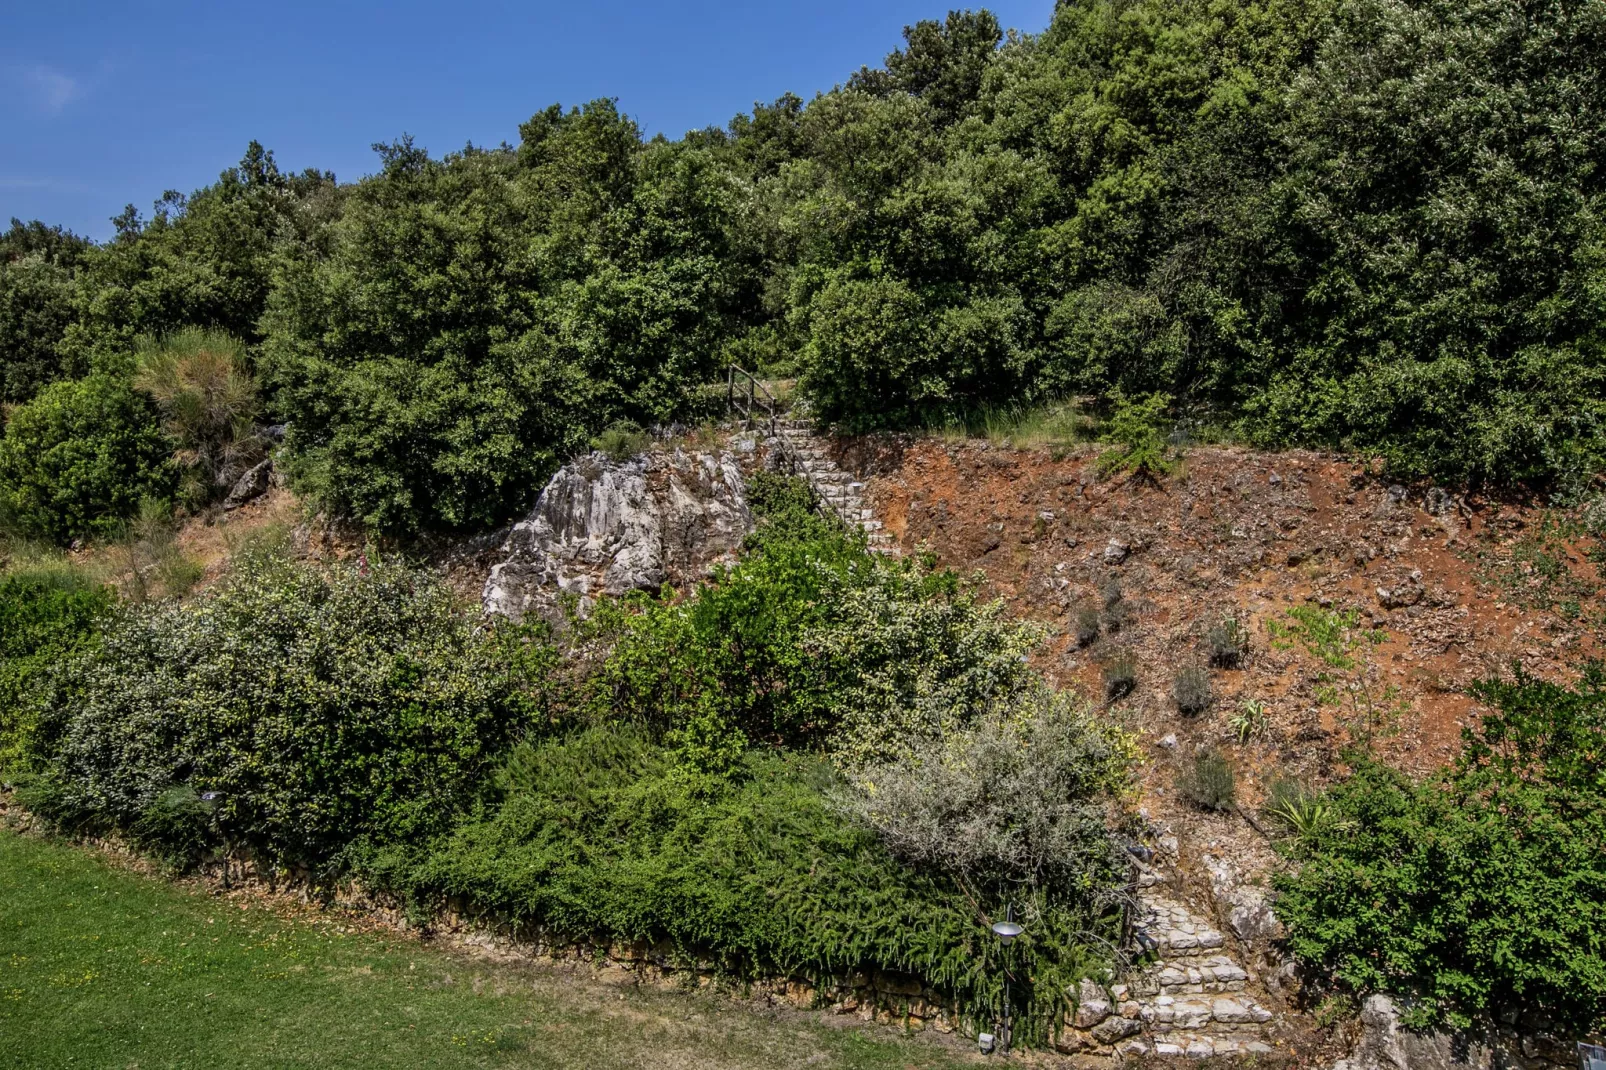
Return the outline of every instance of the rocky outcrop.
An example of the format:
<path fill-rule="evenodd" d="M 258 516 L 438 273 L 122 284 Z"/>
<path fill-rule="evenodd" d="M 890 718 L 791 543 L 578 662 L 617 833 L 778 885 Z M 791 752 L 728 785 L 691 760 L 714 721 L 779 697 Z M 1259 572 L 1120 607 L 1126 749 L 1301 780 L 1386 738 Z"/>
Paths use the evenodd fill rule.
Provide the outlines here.
<path fill-rule="evenodd" d="M 1209 876 L 1211 895 L 1229 928 L 1241 943 L 1257 951 L 1268 952 L 1270 943 L 1286 935 L 1271 905 L 1265 888 L 1248 883 L 1234 862 L 1220 855 L 1206 852 L 1200 859 Z"/>
<path fill-rule="evenodd" d="M 549 612 L 566 592 L 580 598 L 582 613 L 596 593 L 621 594 L 634 589 L 655 590 L 665 583 L 681 585 L 699 578 L 712 562 L 731 555 L 751 526 L 744 477 L 732 453 L 689 453 L 678 449 L 649 451 L 623 462 L 595 452 L 559 469 L 542 493 L 531 515 L 512 528 L 502 548 L 506 559 L 492 568 L 481 595 L 485 611 L 519 619 L 530 612 Z"/>
<path fill-rule="evenodd" d="M 223 504 L 223 510 L 230 511 L 236 509 L 259 497 L 267 491 L 271 483 L 274 472 L 273 460 L 269 458 L 261 461 L 249 468 L 235 480 L 229 493 Z"/>
<path fill-rule="evenodd" d="M 1574 1065 L 1574 1045 L 1554 1035 L 1537 1022 L 1486 1023 L 1469 1030 L 1411 1030 L 1400 1021 L 1406 1004 L 1389 995 L 1375 994 L 1366 998 L 1361 1015 L 1362 1034 L 1352 1054 L 1335 1064 L 1332 1070 L 1557 1070 Z"/>

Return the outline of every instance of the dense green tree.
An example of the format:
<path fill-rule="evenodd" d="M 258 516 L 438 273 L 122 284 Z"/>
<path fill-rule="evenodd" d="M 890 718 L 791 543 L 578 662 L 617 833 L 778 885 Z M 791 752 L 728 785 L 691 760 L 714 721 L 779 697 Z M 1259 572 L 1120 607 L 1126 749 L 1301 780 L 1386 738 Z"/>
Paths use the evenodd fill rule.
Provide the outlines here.
<path fill-rule="evenodd" d="M 381 147 L 381 173 L 341 188 L 326 174 L 283 175 L 260 145 L 203 191 L 165 196 L 148 224 L 129 208 L 113 242 L 90 248 L 39 225 L 16 226 L 0 246 L 0 334 L 9 400 L 92 365 L 121 371 L 135 337 L 193 327 L 227 330 L 264 358 L 267 412 L 292 424 L 287 461 L 300 486 L 336 511 L 392 533 L 481 528 L 518 513 L 553 467 L 615 421 L 648 425 L 689 415 L 725 360 L 798 376 L 819 417 L 853 430 L 939 421 L 973 408 L 1080 396 L 1169 395 L 1176 418 L 1213 424 L 1263 446 L 1316 445 L 1379 455 L 1401 475 L 1579 488 L 1605 464 L 1606 224 L 1601 224 L 1606 127 L 1602 0 L 1265 0 L 1081 0 L 1060 4 L 1042 34 L 1004 34 L 989 12 L 956 12 L 907 27 L 903 48 L 808 103 L 790 93 L 719 128 L 648 141 L 611 100 L 542 110 L 520 126 L 519 144 L 433 157 L 407 139 Z"/>
<path fill-rule="evenodd" d="M 272 253 L 277 243 L 317 229 L 337 201 L 332 174 L 310 171 L 294 176 L 281 173 L 271 153 L 253 140 L 239 165 L 223 172 L 216 183 L 187 196 L 170 190 L 157 203 L 153 218 L 144 222 L 132 204 L 115 220 L 116 238 L 88 252 L 81 268 L 82 286 L 78 320 L 68 329 L 63 348 L 76 359 L 118 362 L 139 335 L 159 335 L 187 327 L 215 328 L 254 341 L 268 292 Z"/>
<path fill-rule="evenodd" d="M 52 383 L 12 414 L 0 439 L 0 529 L 63 544 L 76 538 L 109 534 L 137 511 L 142 498 L 170 496 L 177 475 L 170 461 L 172 444 L 159 428 L 152 403 L 118 378 L 96 373 L 83 379 Z"/>
<path fill-rule="evenodd" d="M 58 346 L 75 315 L 77 267 L 91 243 L 57 227 L 48 227 L 37 221 L 25 223 L 13 218 L 9 230 L 0 235 L 0 402 L 16 403 L 28 400 L 43 385 L 82 370 L 62 357 Z"/>
<path fill-rule="evenodd" d="M 906 47 L 887 56 L 884 70 L 861 69 L 849 84 L 880 94 L 903 92 L 925 99 L 943 123 L 954 122 L 977 107 L 983 79 L 993 53 L 1002 39 L 1002 31 L 993 13 L 986 11 L 951 11 L 943 21 L 924 20 L 904 29 Z"/>
<path fill-rule="evenodd" d="M 1340 7 L 1311 64 L 1291 83 L 1281 143 L 1292 167 L 1273 187 L 1305 263 L 1303 305 L 1269 393 L 1255 405 L 1258 438 L 1315 440 L 1379 451 L 1404 470 L 1481 479 L 1577 478 L 1600 467 L 1606 421 L 1606 286 L 1606 228 L 1601 219 L 1606 200 L 1606 8 L 1598 4 L 1355 0 Z"/>
<path fill-rule="evenodd" d="M 408 139 L 382 148 L 383 171 L 348 191 L 342 217 L 330 228 L 325 248 L 292 247 L 281 262 L 266 322 L 265 361 L 278 406 L 292 422 L 293 473 L 331 507 L 390 532 L 494 525 L 528 505 L 555 466 L 616 420 L 663 422 L 687 410 L 696 386 L 715 375 L 726 321 L 755 301 L 747 260 L 727 235 L 735 207 L 735 179 L 719 162 L 718 148 L 642 141 L 637 127 L 608 100 L 580 109 L 546 109 L 524 124 L 517 149 L 467 150 L 435 161 Z"/>

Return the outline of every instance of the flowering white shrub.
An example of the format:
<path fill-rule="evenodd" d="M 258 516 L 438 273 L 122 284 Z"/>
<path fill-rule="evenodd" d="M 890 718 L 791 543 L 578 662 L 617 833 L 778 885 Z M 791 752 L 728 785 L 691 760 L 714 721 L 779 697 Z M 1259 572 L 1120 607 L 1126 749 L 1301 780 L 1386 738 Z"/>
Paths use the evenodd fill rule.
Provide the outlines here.
<path fill-rule="evenodd" d="M 154 827 L 148 811 L 177 787 L 188 787 L 212 803 L 216 835 L 284 859 L 322 861 L 357 839 L 391 840 L 441 827 L 457 811 L 500 745 L 516 727 L 506 663 L 497 656 L 497 635 L 479 632 L 443 582 L 429 574 L 391 566 L 321 569 L 258 551 L 247 555 L 218 589 L 193 602 L 155 604 L 126 610 L 99 647 L 63 664 L 42 697 L 36 746 L 49 764 L 50 799 L 56 811 L 124 827 Z"/>

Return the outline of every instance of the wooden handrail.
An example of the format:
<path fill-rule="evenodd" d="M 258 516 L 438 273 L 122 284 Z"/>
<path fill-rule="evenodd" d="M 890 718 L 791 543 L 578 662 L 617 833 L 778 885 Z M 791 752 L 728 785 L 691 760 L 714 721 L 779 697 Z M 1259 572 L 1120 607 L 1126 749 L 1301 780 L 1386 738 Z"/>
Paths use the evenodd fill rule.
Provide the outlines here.
<path fill-rule="evenodd" d="M 727 397 L 729 406 L 733 412 L 742 416 L 747 429 L 753 430 L 755 409 L 761 409 L 765 416 L 770 436 L 776 438 L 779 404 L 773 395 L 752 373 L 731 362 L 728 368 Z M 739 378 L 745 390 L 745 399 L 737 386 Z"/>

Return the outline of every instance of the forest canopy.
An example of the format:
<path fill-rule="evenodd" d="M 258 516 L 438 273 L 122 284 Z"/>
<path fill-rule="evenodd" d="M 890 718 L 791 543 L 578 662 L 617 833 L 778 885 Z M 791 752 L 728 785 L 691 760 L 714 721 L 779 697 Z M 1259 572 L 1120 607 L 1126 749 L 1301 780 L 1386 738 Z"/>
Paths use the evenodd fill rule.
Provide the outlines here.
<path fill-rule="evenodd" d="M 18 221 L 0 239 L 0 386 L 12 426 L 40 427 L 34 397 L 53 380 L 129 375 L 141 341 L 193 328 L 226 332 L 245 344 L 268 420 L 288 426 L 282 458 L 297 487 L 335 512 L 396 536 L 493 527 L 529 506 L 547 475 L 607 425 L 699 419 L 725 363 L 797 377 L 818 418 L 851 431 L 931 425 L 986 406 L 1163 394 L 1174 421 L 1266 447 L 1313 446 L 1381 458 L 1397 477 L 1577 491 L 1602 470 L 1606 407 L 1606 3 L 1595 0 L 1298 0 L 1082 0 L 1060 3 L 1043 33 L 1005 33 L 991 13 L 963 11 L 906 28 L 904 47 L 809 102 L 792 95 L 677 140 L 646 136 L 610 99 L 535 112 L 512 143 L 433 156 L 406 136 L 378 147 L 378 172 L 346 185 L 324 171 L 284 174 L 260 144 L 209 188 L 163 196 L 148 222 L 130 206 L 104 245 Z M 64 538 L 105 524 L 77 516 L 33 521 Z"/>

